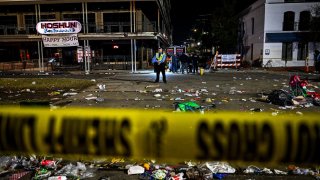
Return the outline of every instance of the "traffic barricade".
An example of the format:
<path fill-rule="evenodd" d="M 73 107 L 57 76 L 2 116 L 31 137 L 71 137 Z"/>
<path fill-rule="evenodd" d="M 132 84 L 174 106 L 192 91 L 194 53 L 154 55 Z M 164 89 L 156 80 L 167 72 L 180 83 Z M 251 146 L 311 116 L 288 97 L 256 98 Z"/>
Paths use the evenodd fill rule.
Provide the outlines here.
<path fill-rule="evenodd" d="M 236 68 L 240 67 L 241 63 L 241 55 L 239 54 L 219 54 L 221 55 L 217 55 L 215 59 L 215 69 L 218 68 Z"/>

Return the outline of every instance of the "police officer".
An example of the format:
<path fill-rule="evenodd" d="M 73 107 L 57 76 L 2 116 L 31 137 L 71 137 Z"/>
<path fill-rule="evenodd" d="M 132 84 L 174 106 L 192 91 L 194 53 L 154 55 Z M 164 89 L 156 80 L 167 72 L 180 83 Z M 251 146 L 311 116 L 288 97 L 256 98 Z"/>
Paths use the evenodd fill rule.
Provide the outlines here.
<path fill-rule="evenodd" d="M 155 83 L 158 83 L 159 81 L 160 71 L 162 74 L 162 78 L 164 83 L 166 83 L 165 64 L 166 66 L 166 54 L 164 53 L 162 48 L 159 48 L 158 51 L 154 57 L 153 56 L 152 62 L 154 65 L 156 74 L 156 78 Z"/>

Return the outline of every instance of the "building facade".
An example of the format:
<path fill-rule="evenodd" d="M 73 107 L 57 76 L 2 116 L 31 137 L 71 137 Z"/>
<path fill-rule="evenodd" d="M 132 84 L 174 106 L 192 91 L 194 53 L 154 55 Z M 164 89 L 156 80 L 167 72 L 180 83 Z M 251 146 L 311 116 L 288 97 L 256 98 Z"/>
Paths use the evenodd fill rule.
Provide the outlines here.
<path fill-rule="evenodd" d="M 143 68 L 147 66 L 155 50 L 158 46 L 166 47 L 172 44 L 172 25 L 171 26 L 170 11 L 171 11 L 170 0 L 3 0 L 0 2 L 0 63 L 28 61 L 29 62 L 34 62 L 35 65 L 43 68 L 50 58 L 58 57 L 62 65 L 78 65 L 79 47 L 90 47 L 90 61 L 91 66 L 95 66 L 97 68 L 107 64 L 109 67 L 114 69 L 132 69 L 134 72 L 136 69 Z M 78 33 L 79 47 L 44 47 L 42 39 L 42 35 L 37 32 L 36 26 L 40 22 L 77 21 L 81 23 L 82 27 L 81 31 Z M 83 51 L 87 50 L 84 48 Z"/>
<path fill-rule="evenodd" d="M 320 2 L 319 0 L 258 0 L 245 10 L 241 14 L 239 26 L 239 50 L 243 53 L 244 60 L 254 65 L 259 65 L 271 67 L 302 67 L 306 66 L 306 61 L 307 57 L 309 66 L 313 66 L 314 62 L 314 51 L 320 48 L 319 43 L 315 41 L 310 30 L 310 24 L 312 16 L 311 10 L 313 6 Z"/>

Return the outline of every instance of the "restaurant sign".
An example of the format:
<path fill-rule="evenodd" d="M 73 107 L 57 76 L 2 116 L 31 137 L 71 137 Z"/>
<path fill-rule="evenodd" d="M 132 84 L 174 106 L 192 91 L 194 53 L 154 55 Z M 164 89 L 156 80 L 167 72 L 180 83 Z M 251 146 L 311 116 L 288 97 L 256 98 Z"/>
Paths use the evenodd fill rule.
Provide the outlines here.
<path fill-rule="evenodd" d="M 76 21 L 47 21 L 45 22 L 39 22 L 36 26 L 37 32 L 41 34 L 64 34 L 68 33 L 68 34 L 72 33 L 75 34 L 80 32 L 82 28 L 82 26 L 80 22 Z"/>

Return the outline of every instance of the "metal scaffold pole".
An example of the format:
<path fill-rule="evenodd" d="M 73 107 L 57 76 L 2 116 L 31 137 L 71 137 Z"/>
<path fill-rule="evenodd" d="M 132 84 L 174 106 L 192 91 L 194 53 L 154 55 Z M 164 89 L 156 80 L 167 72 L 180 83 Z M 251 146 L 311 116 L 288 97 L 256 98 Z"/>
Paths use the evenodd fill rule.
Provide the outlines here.
<path fill-rule="evenodd" d="M 44 58 L 43 51 L 44 45 L 43 47 L 43 42 L 42 41 L 40 42 L 41 48 L 41 65 L 40 72 L 44 72 Z"/>
<path fill-rule="evenodd" d="M 41 51 L 40 44 L 41 40 L 37 42 L 38 50 L 38 54 L 37 52 L 38 56 L 38 65 L 40 73 L 41 71 Z M 36 23 L 39 23 L 38 10 L 38 4 L 35 4 L 35 9 Z"/>
<path fill-rule="evenodd" d="M 138 71 L 137 70 L 137 46 L 136 39 L 134 39 L 134 72 Z M 136 11 L 135 0 L 133 2 L 133 22 L 134 28 L 133 26 L 133 31 L 136 32 Z"/>
<path fill-rule="evenodd" d="M 41 64 L 41 59 L 40 46 L 40 41 L 37 42 L 38 48 L 38 64 L 39 70 L 41 73 L 41 68 L 40 70 Z"/>
<path fill-rule="evenodd" d="M 86 74 L 87 70 L 87 63 L 86 48 L 86 40 L 83 40 L 84 44 L 83 45 L 83 53 L 84 63 L 84 67 L 85 69 L 84 70 Z M 83 1 L 82 6 L 82 13 L 83 23 L 85 23 L 85 4 Z M 83 29 L 84 34 L 86 34 L 86 27 L 84 24 Z"/>
<path fill-rule="evenodd" d="M 132 26 L 133 20 L 133 13 L 132 15 L 133 7 L 133 3 L 134 2 L 130 1 L 130 31 L 132 34 L 133 30 L 133 24 Z M 134 71 L 134 55 L 133 44 L 133 40 L 131 37 L 131 64 L 132 74 Z"/>
<path fill-rule="evenodd" d="M 90 73 L 90 69 L 91 55 L 91 48 L 89 48 L 89 40 L 86 40 L 87 51 L 86 56 L 87 54 L 87 69 L 86 74 L 89 74 Z M 86 1 L 85 4 L 85 19 L 86 29 L 86 33 L 88 33 L 88 5 Z"/>
<path fill-rule="evenodd" d="M 43 43 L 41 40 L 40 45 L 41 49 L 40 47 L 41 52 L 40 50 L 41 54 L 41 63 L 40 72 L 44 72 L 44 59 L 43 55 L 44 57 L 43 52 L 44 48 Z M 39 23 L 41 20 L 41 13 L 40 4 L 38 4 L 38 9 Z"/>

